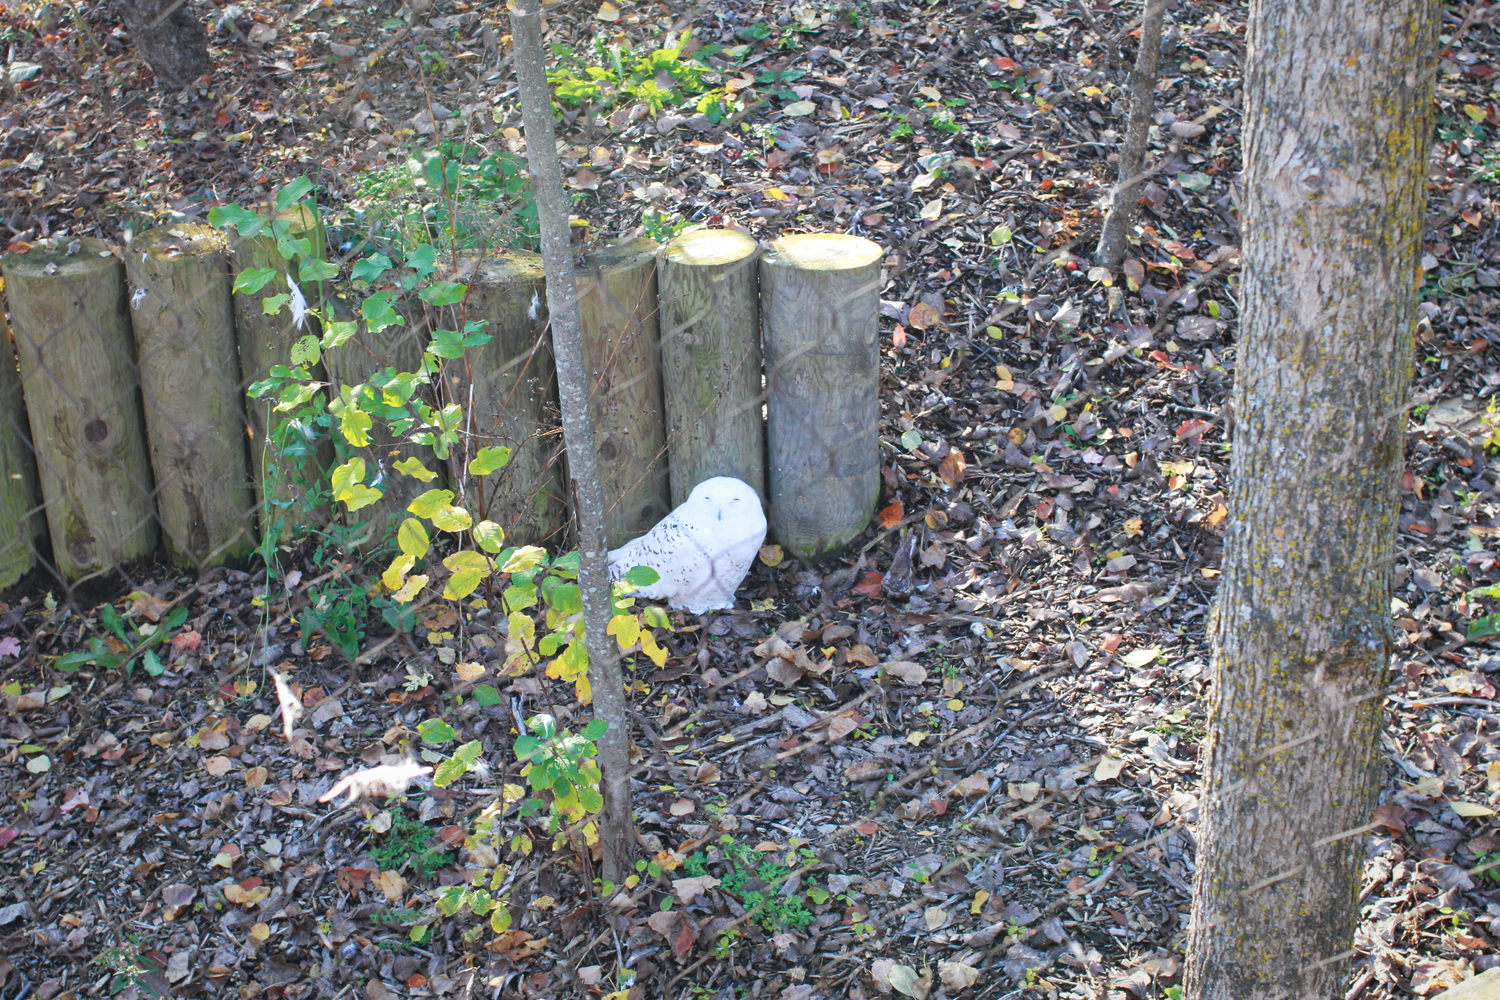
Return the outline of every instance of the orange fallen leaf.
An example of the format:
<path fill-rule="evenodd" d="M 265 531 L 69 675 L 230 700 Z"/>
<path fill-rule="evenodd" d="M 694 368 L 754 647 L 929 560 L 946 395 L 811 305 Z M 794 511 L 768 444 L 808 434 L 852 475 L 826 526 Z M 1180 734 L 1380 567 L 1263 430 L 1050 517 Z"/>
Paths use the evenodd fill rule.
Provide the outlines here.
<path fill-rule="evenodd" d="M 899 524 L 904 515 L 904 508 L 901 502 L 897 501 L 880 510 L 876 516 L 877 524 L 884 529 L 889 529 Z"/>

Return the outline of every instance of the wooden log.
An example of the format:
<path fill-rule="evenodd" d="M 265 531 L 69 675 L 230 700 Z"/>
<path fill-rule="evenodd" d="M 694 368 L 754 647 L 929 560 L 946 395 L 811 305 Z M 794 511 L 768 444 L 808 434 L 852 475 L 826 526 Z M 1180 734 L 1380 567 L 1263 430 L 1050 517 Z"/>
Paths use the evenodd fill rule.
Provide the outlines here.
<path fill-rule="evenodd" d="M 0 318 L 0 590 L 10 587 L 31 571 L 41 558 L 45 541 L 45 522 L 42 511 L 40 486 L 28 428 L 12 338 L 8 328 Z"/>
<path fill-rule="evenodd" d="M 199 223 L 173 223 L 138 234 L 124 253 L 131 286 L 131 311 L 144 409 L 164 545 L 169 560 L 178 566 L 201 568 L 241 559 L 256 548 L 255 501 L 249 472 L 245 409 L 235 338 L 226 238 L 220 231 Z"/>
<path fill-rule="evenodd" d="M 309 438 L 301 427 L 285 427 L 289 414 L 273 412 L 274 398 L 246 399 L 251 441 L 250 468 L 262 540 L 275 534 L 277 542 L 289 542 L 307 526 L 326 523 L 328 511 L 305 502 L 326 477 L 333 453 L 326 437 Z M 242 375 L 246 389 L 268 376 L 273 365 L 291 366 L 292 347 L 302 336 L 320 334 L 316 319 L 308 318 L 304 328 L 297 328 L 289 309 L 267 316 L 262 303 L 266 296 L 288 292 L 287 277 L 296 280 L 309 305 L 316 304 L 318 283 L 302 281 L 278 250 L 273 233 L 264 231 L 247 239 L 232 235 L 230 239 L 230 262 L 235 275 L 244 270 L 270 268 L 280 275 L 257 294 L 233 293 L 234 319 Z M 308 239 L 320 256 L 325 238 L 316 213 L 304 204 L 272 214 L 273 221 L 287 223 L 289 237 Z M 322 362 L 308 367 L 312 379 L 327 380 Z"/>
<path fill-rule="evenodd" d="M 661 308 L 661 345 L 672 506 L 683 503 L 696 485 L 715 476 L 729 476 L 747 483 L 765 500 L 765 458 L 757 259 L 759 247 L 750 235 L 734 230 L 696 230 L 679 235 L 662 250 L 658 279 Z"/>
<path fill-rule="evenodd" d="M 779 238 L 761 261 L 767 390 L 768 454 L 771 532 L 798 558 L 814 559 L 833 554 L 864 530 L 872 516 L 880 488 L 878 439 L 879 397 L 878 296 L 883 251 L 878 245 L 858 237 L 835 234 L 802 234 Z"/>
<path fill-rule="evenodd" d="M 377 418 L 369 434 L 369 447 L 350 452 L 366 460 L 366 480 L 382 491 L 382 498 L 369 506 L 339 515 L 349 534 L 349 541 L 364 555 L 375 558 L 394 550 L 395 533 L 402 520 L 409 516 L 406 509 L 414 498 L 429 489 L 446 487 L 446 466 L 436 458 L 432 448 L 393 435 L 385 421 Z M 337 398 L 341 387 L 362 385 L 389 368 L 397 372 L 420 372 L 424 349 L 429 337 L 420 319 L 372 331 L 361 321 L 359 331 L 347 341 L 322 355 L 330 381 L 330 395 Z M 394 470 L 395 463 L 416 458 L 424 467 L 438 476 L 427 483 Z M 360 303 L 337 299 L 330 303 L 333 313 L 343 319 L 359 317 Z M 340 455 L 350 449 L 340 446 Z"/>
<path fill-rule="evenodd" d="M 152 501 L 152 478 L 139 396 L 123 263 L 106 243 L 84 238 L 73 255 L 61 247 L 8 256 L 2 265 L 19 358 L 19 369 L 39 470 L 55 562 L 60 575 L 71 580 L 107 571 L 126 561 L 147 557 L 157 548 L 158 528 Z"/>
<path fill-rule="evenodd" d="M 644 237 L 620 246 L 605 248 L 579 261 L 578 288 L 585 360 L 590 389 L 590 406 L 605 495 L 607 544 L 613 548 L 650 530 L 671 508 L 661 381 L 656 276 L 657 243 Z"/>
<path fill-rule="evenodd" d="M 487 344 L 469 349 L 467 359 L 448 361 L 443 372 L 445 400 L 464 407 L 465 447 L 455 453 L 450 470 L 452 481 L 459 486 L 460 500 L 476 521 L 489 518 L 505 528 L 508 545 L 555 543 L 566 525 L 567 507 L 561 464 L 562 441 L 558 426 L 555 371 L 545 304 L 545 277 L 540 255 L 517 251 L 494 251 L 460 261 L 460 280 L 467 282 L 466 319 L 487 322 L 483 332 L 491 337 Z M 467 459 L 486 446 L 511 449 L 510 463 L 498 472 L 479 478 L 464 474 Z"/>

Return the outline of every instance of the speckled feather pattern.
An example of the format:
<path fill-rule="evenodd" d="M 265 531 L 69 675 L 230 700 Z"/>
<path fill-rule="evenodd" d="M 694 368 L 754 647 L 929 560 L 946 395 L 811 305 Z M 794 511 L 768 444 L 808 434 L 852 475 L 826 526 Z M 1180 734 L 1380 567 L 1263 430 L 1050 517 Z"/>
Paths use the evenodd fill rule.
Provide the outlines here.
<path fill-rule="evenodd" d="M 611 574 L 616 579 L 635 566 L 647 566 L 660 574 L 658 582 L 635 592 L 646 599 L 666 600 L 670 606 L 698 613 L 734 607 L 735 591 L 748 572 L 764 540 L 768 524 L 758 496 L 750 486 L 735 478 L 715 477 L 697 485 L 688 498 L 646 534 L 608 553 Z"/>

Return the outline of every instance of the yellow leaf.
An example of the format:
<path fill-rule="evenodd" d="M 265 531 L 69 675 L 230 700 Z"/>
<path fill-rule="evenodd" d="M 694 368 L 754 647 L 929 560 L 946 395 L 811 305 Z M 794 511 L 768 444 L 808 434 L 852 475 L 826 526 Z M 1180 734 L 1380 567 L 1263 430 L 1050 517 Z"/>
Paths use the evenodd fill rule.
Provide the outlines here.
<path fill-rule="evenodd" d="M 1488 110 L 1484 107 L 1473 104 L 1465 104 L 1463 107 L 1465 114 L 1477 123 L 1481 123 L 1485 121 L 1488 116 Z"/>
<path fill-rule="evenodd" d="M 759 553 L 759 558 L 762 563 L 769 567 L 774 567 L 780 564 L 784 559 L 783 549 L 779 545 L 771 544 L 762 546 Z"/>
<path fill-rule="evenodd" d="M 629 614 L 620 614 L 612 617 L 607 626 L 606 633 L 615 636 L 621 649 L 625 650 L 634 645 L 639 639 L 641 631 L 639 620 L 633 615 Z"/>
<path fill-rule="evenodd" d="M 1495 814 L 1495 810 L 1482 805 L 1461 801 L 1449 801 L 1450 808 L 1458 815 L 1466 818 L 1490 816 Z"/>
<path fill-rule="evenodd" d="M 600 4 L 595 16 L 596 19 L 607 22 L 613 22 L 618 20 L 620 16 L 619 8 L 606 0 Z M 504 929 L 496 928 L 496 932 L 499 933 Z"/>
<path fill-rule="evenodd" d="M 430 547 L 430 541 L 425 529 L 421 522 L 413 518 L 405 518 L 398 529 L 398 546 L 403 554 L 414 559 L 420 558 L 426 555 Z"/>
<path fill-rule="evenodd" d="M 424 482 L 428 482 L 435 478 L 437 474 L 427 469 L 419 459 L 413 456 L 393 463 L 393 467 L 396 471 Z"/>
<path fill-rule="evenodd" d="M 641 649 L 652 661 L 658 667 L 664 666 L 667 658 L 667 651 L 658 645 L 652 633 L 644 630 L 640 635 L 640 640 Z"/>
<path fill-rule="evenodd" d="M 785 192 L 778 188 L 773 187 L 767 189 L 762 192 L 763 198 L 772 201 L 786 201 L 790 198 Z"/>
<path fill-rule="evenodd" d="M 399 603 L 407 603 L 414 599 L 428 582 L 429 578 L 426 574 L 417 574 L 407 579 L 403 585 L 392 595 L 392 599 Z"/>
<path fill-rule="evenodd" d="M 396 557 L 382 575 L 382 583 L 390 590 L 394 591 L 403 586 L 406 574 L 415 565 L 415 559 L 409 555 L 402 554 Z"/>
<path fill-rule="evenodd" d="M 941 217 L 943 208 L 943 199 L 940 197 L 929 202 L 923 207 L 919 213 L 919 217 L 925 221 L 935 221 Z"/>

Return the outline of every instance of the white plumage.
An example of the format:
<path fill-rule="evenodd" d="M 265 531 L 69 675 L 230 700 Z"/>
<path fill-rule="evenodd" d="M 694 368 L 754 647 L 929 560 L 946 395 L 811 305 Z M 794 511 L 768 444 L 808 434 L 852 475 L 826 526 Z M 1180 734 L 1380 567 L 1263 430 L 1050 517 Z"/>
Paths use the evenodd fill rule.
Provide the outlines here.
<path fill-rule="evenodd" d="M 749 570 L 765 538 L 767 522 L 756 492 L 746 483 L 730 477 L 714 477 L 697 485 L 686 501 L 671 512 L 645 535 L 607 553 L 612 577 L 617 579 L 634 566 L 647 566 L 660 574 L 658 582 L 635 591 L 636 595 L 650 599 L 666 599 L 671 607 L 702 614 L 709 610 L 731 608 L 735 600 L 735 591 Z"/>

